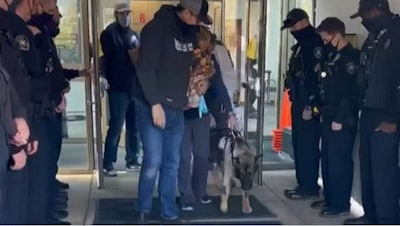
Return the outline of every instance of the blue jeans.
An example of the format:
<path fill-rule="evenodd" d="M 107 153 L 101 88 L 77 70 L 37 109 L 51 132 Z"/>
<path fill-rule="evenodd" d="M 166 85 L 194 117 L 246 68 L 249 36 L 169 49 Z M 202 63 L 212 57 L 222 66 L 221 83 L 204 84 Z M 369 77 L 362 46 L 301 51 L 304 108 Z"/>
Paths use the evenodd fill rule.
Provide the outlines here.
<path fill-rule="evenodd" d="M 135 107 L 131 98 L 130 94 L 126 92 L 110 91 L 108 95 L 109 99 L 109 110 L 110 114 L 109 125 L 105 142 L 105 147 L 103 163 L 105 169 L 109 168 L 112 164 L 116 162 L 117 158 L 118 146 L 124 122 L 126 121 L 126 159 L 127 164 L 136 164 L 138 160 L 138 153 L 139 145 L 137 136 L 137 132 L 135 120 Z"/>
<path fill-rule="evenodd" d="M 140 101 L 135 101 L 136 105 L 138 126 L 143 146 L 143 157 L 142 168 L 140 173 L 137 210 L 146 213 L 151 213 L 153 192 L 158 173 L 159 175 L 158 191 L 161 204 L 161 218 L 168 220 L 172 220 L 178 217 L 179 211 L 176 202 L 176 193 L 178 172 L 180 157 L 180 147 L 184 131 L 184 122 L 183 111 L 172 109 L 166 106 L 163 106 L 165 112 L 166 122 L 166 128 L 163 130 L 154 126 L 150 107 L 146 104 Z"/>

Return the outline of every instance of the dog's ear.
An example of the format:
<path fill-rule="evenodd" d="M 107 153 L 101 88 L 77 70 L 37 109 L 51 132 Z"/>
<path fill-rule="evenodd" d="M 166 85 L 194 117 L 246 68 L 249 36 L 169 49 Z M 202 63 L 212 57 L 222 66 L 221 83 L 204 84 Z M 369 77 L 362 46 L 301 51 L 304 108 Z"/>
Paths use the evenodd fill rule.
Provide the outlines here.
<path fill-rule="evenodd" d="M 263 155 L 264 154 L 260 154 L 260 155 L 254 157 L 254 172 L 257 172 L 259 169 L 259 165 L 261 165 L 257 162 L 260 161 L 262 159 Z"/>

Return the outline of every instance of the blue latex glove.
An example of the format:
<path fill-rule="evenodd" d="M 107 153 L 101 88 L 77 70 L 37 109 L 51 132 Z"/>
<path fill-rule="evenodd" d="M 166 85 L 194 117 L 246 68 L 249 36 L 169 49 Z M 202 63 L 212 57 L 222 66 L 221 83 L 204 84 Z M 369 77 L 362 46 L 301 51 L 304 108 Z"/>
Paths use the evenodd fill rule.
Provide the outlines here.
<path fill-rule="evenodd" d="M 199 102 L 199 117 L 202 118 L 203 114 L 207 114 L 209 111 L 207 107 L 206 102 L 204 96 L 201 96 Z"/>

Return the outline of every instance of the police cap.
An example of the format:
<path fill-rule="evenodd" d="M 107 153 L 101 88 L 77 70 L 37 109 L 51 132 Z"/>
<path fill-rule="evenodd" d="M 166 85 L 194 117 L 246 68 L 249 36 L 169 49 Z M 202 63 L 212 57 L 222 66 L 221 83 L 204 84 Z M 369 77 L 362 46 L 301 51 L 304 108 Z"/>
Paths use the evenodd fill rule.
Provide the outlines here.
<path fill-rule="evenodd" d="M 361 16 L 370 10 L 374 9 L 378 9 L 382 11 L 389 11 L 390 9 L 389 5 L 388 0 L 360 0 L 359 4 L 359 8 L 357 12 L 349 17 L 352 19 L 353 19 Z"/>
<path fill-rule="evenodd" d="M 310 20 L 309 19 L 309 17 L 307 13 L 303 10 L 298 8 L 294 8 L 288 13 L 286 19 L 284 20 L 283 25 L 281 28 L 281 30 L 283 30 L 289 28 L 293 26 L 298 22 L 304 19 Z"/>

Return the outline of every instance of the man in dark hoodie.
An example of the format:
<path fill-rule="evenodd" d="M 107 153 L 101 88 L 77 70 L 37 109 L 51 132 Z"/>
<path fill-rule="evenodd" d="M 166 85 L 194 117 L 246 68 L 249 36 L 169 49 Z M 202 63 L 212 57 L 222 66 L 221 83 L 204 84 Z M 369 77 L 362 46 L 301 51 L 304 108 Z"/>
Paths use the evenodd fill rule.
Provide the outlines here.
<path fill-rule="evenodd" d="M 126 169 L 129 171 L 134 171 L 139 169 L 139 165 L 137 156 L 139 148 L 136 130 L 135 119 L 135 111 L 133 101 L 133 97 L 138 90 L 136 78 L 136 70 L 135 66 L 139 44 L 139 35 L 131 29 L 131 8 L 129 3 L 117 3 L 114 7 L 116 21 L 108 26 L 101 34 L 100 39 L 101 44 L 104 55 L 105 74 L 110 86 L 108 94 L 109 102 L 109 110 L 110 114 L 109 125 L 105 142 L 105 146 L 103 163 L 105 176 L 118 176 L 113 166 L 117 159 L 118 146 L 124 122 L 126 121 Z"/>
<path fill-rule="evenodd" d="M 137 72 L 139 81 L 144 95 L 136 100 L 136 106 L 139 132 L 142 141 L 144 154 L 139 183 L 137 210 L 139 223 L 145 223 L 146 219 L 152 208 L 152 197 L 157 176 L 159 173 L 159 194 L 161 202 L 161 215 L 162 219 L 169 222 L 178 220 L 179 210 L 176 203 L 176 188 L 179 163 L 179 152 L 184 130 L 184 123 L 183 110 L 187 103 L 188 99 L 187 95 L 191 62 L 194 48 L 197 43 L 196 33 L 200 22 L 210 24 L 207 14 L 208 10 L 208 4 L 206 0 L 180 0 L 178 6 L 163 5 L 155 15 L 154 19 L 145 26 L 141 34 L 142 41 L 138 59 Z"/>

